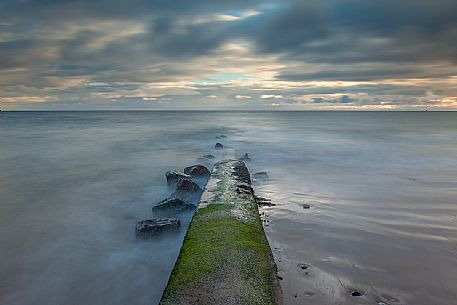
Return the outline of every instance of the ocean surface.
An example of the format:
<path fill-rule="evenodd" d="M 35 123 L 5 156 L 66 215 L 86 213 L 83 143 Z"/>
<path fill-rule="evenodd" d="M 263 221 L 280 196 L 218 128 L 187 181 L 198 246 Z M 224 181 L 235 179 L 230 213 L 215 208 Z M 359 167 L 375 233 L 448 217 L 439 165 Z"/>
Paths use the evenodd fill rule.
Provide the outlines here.
<path fill-rule="evenodd" d="M 375 304 L 454 305 L 457 299 L 457 113 L 446 112 L 124 112 L 0 112 L 0 305 L 79 305 L 153 305 L 158 303 L 179 251 L 189 219 L 185 220 L 181 231 L 146 240 L 135 238 L 135 222 L 152 217 L 151 207 L 171 193 L 166 184 L 164 172 L 199 163 L 213 165 L 198 159 L 207 154 L 215 154 L 216 160 L 240 157 L 246 152 L 253 160 L 246 163 L 252 172 L 267 171 L 270 179 L 253 183 L 257 194 L 271 199 L 275 206 L 263 208 L 266 231 L 281 274 L 284 297 L 287 304 Z M 215 142 L 222 142 L 225 147 L 221 152 L 214 149 Z M 356 297 L 350 295 L 355 289 L 363 295 Z M 309 204 L 312 208 L 304 209 L 302 204 Z"/>

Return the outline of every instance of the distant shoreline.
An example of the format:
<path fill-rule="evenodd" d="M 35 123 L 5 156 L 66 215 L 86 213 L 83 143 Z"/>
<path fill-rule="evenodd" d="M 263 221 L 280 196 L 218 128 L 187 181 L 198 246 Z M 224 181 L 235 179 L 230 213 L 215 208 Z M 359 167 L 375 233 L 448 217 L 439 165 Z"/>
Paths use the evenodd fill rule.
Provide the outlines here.
<path fill-rule="evenodd" d="M 178 110 L 170 109 L 172 110 L 160 109 L 127 109 L 123 110 L 119 109 L 92 109 L 70 110 L 35 110 L 29 109 L 27 110 L 0 110 L 0 112 L 69 112 L 192 112 L 225 113 L 275 113 L 282 112 L 295 113 L 306 112 L 329 113 L 346 113 L 344 112 L 353 113 L 413 113 L 436 112 L 444 113 L 448 112 L 450 113 L 457 112 L 457 110 L 436 110 L 432 109 L 420 110 L 351 110 L 288 110 L 281 109 L 275 110 L 204 110 L 206 109 L 198 110 L 194 110 L 188 109 Z"/>

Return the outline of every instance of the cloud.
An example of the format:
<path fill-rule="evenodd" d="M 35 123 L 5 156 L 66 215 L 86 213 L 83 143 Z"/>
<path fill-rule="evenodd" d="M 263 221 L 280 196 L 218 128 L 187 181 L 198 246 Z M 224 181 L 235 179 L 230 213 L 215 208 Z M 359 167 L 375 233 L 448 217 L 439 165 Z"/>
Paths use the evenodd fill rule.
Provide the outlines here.
<path fill-rule="evenodd" d="M 237 0 L 233 1 L 185 0 L 179 2 L 155 0 L 110 1 L 68 0 L 20 1 L 6 0 L 0 2 L 0 101 L 10 108 L 28 108 L 37 101 L 36 107 L 125 108 L 158 107 L 175 108 L 267 109 L 272 106 L 301 109 L 312 107 L 412 108 L 426 105 L 454 109 L 457 85 L 457 2 L 450 0 L 391 0 L 377 1 L 355 0 L 293 0 L 277 1 Z"/>
<path fill-rule="evenodd" d="M 48 96 L 16 96 L 14 97 L 0 97 L 0 103 L 41 103 L 46 102 L 56 97 Z"/>
<path fill-rule="evenodd" d="M 262 99 L 277 99 L 284 98 L 282 97 L 284 96 L 280 95 L 264 94 L 259 97 Z"/>

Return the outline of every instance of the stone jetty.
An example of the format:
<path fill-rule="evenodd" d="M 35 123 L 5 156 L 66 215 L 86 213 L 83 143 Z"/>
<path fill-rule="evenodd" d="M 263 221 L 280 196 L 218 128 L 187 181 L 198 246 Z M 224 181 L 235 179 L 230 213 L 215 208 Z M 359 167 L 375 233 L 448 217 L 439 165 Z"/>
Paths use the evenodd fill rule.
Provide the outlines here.
<path fill-rule="evenodd" d="M 262 226 L 249 172 L 243 161 L 235 160 L 227 160 L 217 163 L 214 167 L 186 236 L 177 261 L 161 300 L 160 304 L 164 305 L 195 304 L 222 304 L 226 305 L 243 304 L 257 304 L 261 305 L 276 304 L 281 304 L 281 299 L 276 266 Z"/>

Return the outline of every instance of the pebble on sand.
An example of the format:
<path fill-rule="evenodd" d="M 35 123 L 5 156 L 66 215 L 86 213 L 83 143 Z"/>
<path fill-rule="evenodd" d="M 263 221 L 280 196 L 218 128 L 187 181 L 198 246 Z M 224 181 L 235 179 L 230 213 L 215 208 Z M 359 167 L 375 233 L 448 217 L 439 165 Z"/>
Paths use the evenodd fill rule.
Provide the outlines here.
<path fill-rule="evenodd" d="M 363 293 L 356 290 L 352 291 L 351 295 L 355 297 L 359 297 L 363 295 Z"/>

